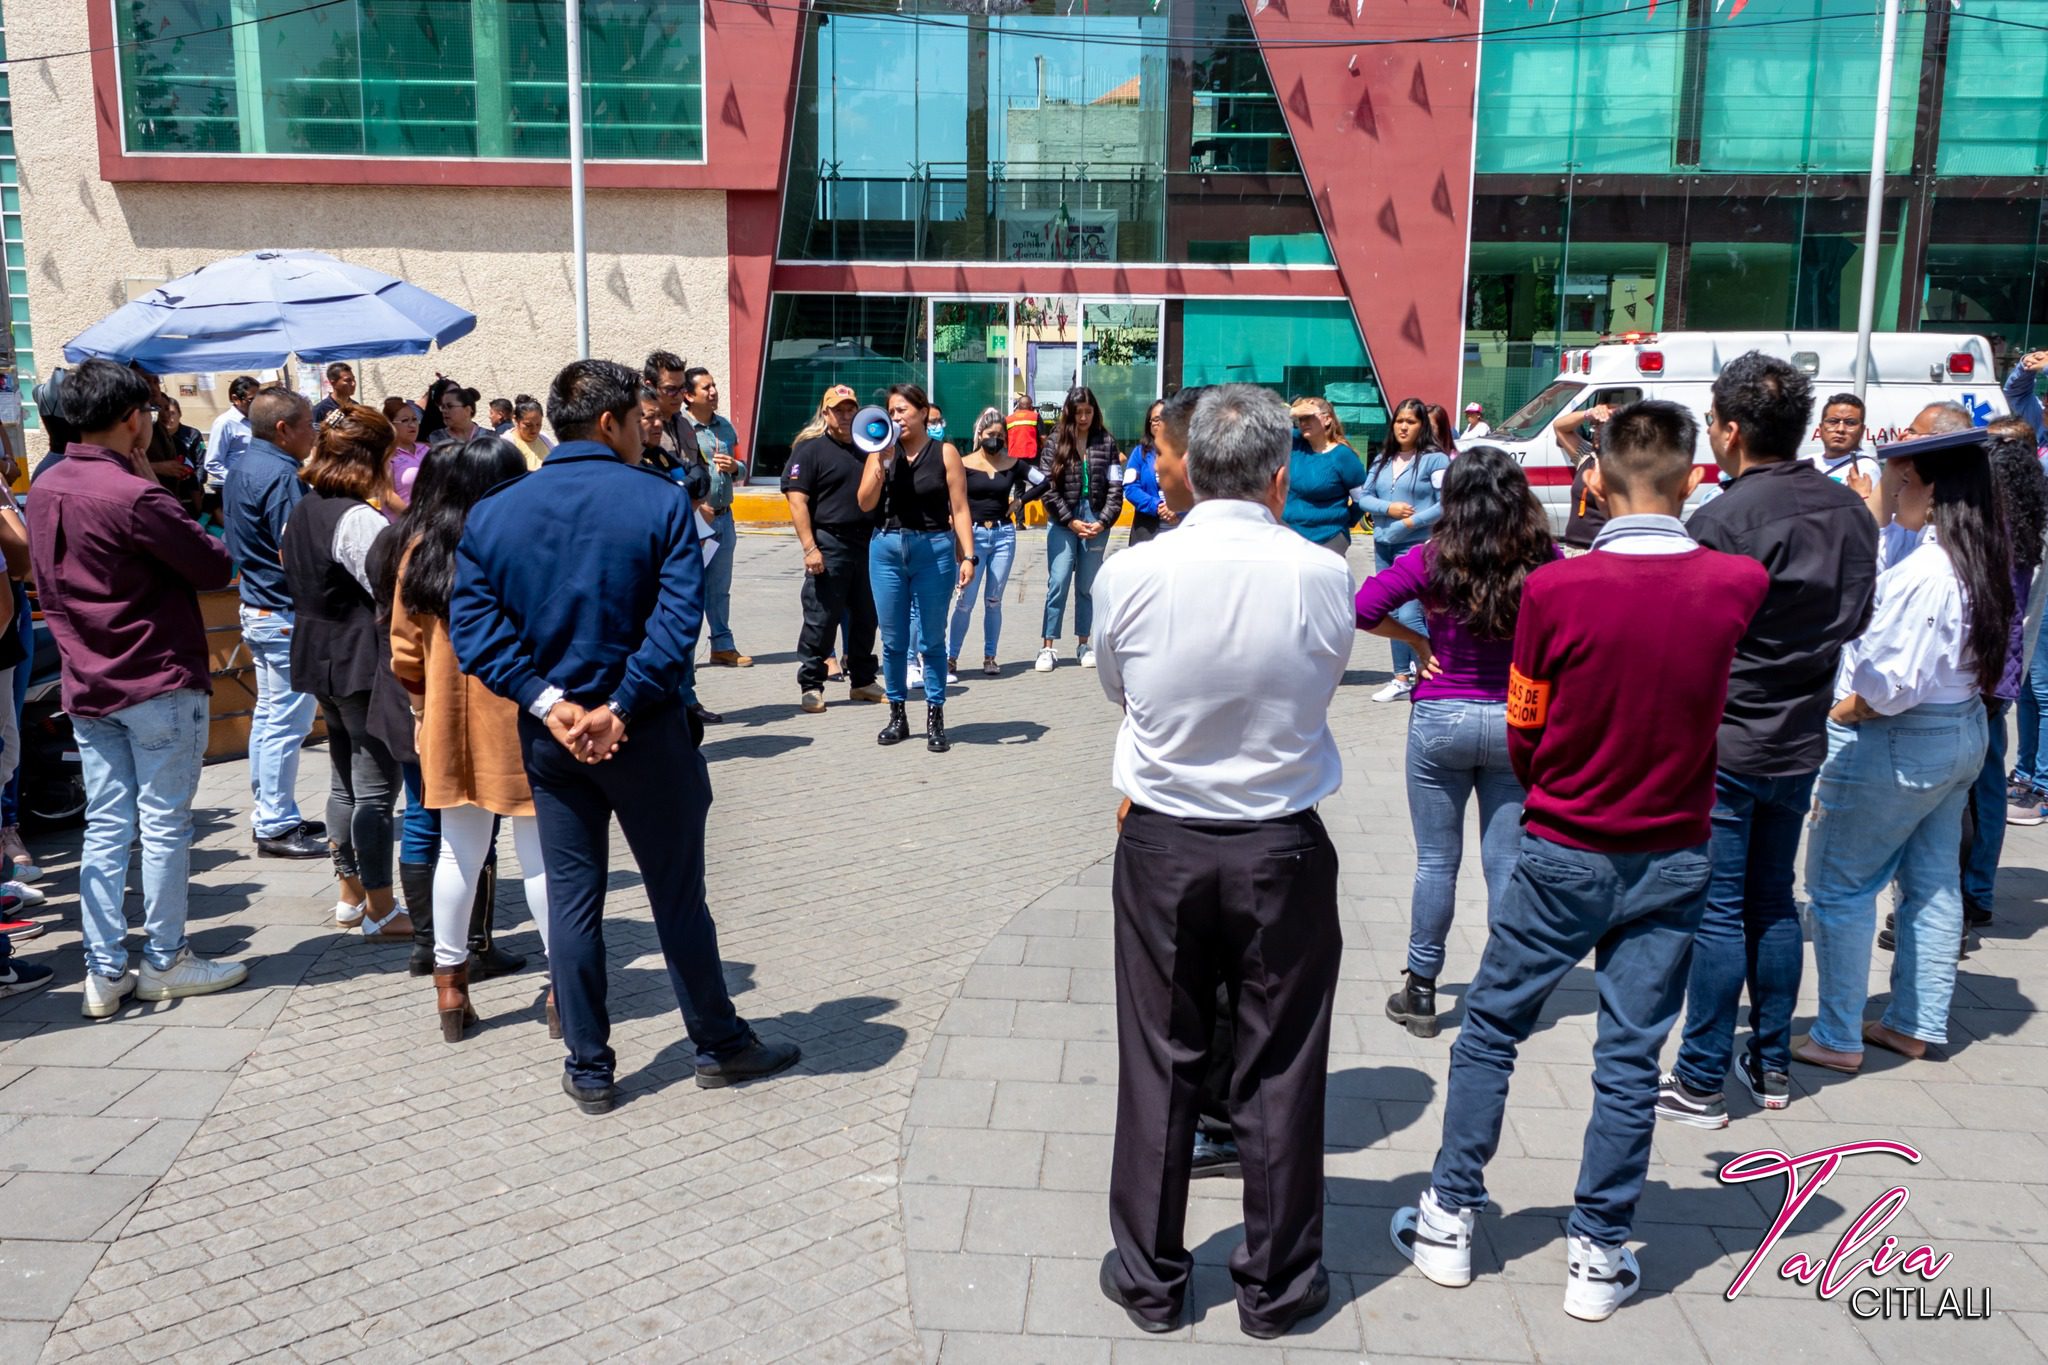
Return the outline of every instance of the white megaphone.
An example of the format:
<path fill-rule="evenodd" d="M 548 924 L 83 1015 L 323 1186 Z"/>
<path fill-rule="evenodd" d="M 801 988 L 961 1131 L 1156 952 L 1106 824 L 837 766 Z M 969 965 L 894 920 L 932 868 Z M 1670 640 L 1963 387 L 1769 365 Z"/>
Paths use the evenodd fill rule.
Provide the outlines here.
<path fill-rule="evenodd" d="M 896 444 L 902 431 L 881 406 L 868 406 L 857 412 L 852 423 L 852 437 L 856 448 L 866 455 L 888 450 Z"/>

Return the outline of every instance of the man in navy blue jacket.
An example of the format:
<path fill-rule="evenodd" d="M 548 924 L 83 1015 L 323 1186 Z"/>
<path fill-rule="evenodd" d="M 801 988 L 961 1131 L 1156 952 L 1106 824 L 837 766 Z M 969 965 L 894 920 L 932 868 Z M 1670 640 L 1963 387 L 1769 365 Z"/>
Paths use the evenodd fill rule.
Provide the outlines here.
<path fill-rule="evenodd" d="M 611 816 L 616 815 L 644 879 L 662 948 L 696 1059 L 699 1086 L 717 1087 L 783 1070 L 799 1058 L 795 1045 L 762 1043 L 737 1015 L 724 983 L 715 927 L 705 901 L 704 837 L 711 792 L 699 725 L 682 706 L 703 614 L 703 567 L 691 504 L 679 485 L 640 467 L 639 375 L 611 361 L 578 361 L 559 372 L 548 395 L 548 418 L 561 441 L 538 471 L 497 488 L 472 509 L 460 544 L 450 616 L 451 640 L 462 669 L 521 707 L 520 737 L 542 834 L 549 885 L 551 970 L 568 1051 L 563 1088 L 585 1113 L 606 1113 L 615 1101 L 602 921 Z"/>

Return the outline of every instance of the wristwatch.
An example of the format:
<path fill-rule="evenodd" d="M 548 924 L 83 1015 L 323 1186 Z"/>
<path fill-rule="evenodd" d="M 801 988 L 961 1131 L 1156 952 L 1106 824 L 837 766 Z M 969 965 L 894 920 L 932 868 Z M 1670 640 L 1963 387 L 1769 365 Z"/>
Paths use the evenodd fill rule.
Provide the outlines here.
<path fill-rule="evenodd" d="M 615 715 L 622 725 L 630 727 L 632 718 L 630 711 L 614 699 L 606 702 L 605 707 Z"/>
<path fill-rule="evenodd" d="M 968 555 L 962 562 L 977 567 L 979 566 L 980 561 L 977 555 Z"/>

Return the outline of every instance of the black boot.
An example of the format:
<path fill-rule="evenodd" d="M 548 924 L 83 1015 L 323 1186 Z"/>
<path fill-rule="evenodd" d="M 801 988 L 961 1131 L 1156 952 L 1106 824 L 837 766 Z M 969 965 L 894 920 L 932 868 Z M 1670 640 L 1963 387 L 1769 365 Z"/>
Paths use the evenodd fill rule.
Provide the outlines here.
<path fill-rule="evenodd" d="M 928 705 L 927 710 L 926 735 L 927 747 L 930 752 L 939 753 L 947 752 L 951 747 L 945 730 L 943 705 Z"/>
<path fill-rule="evenodd" d="M 1411 971 L 1406 973 L 1404 987 L 1388 998 L 1386 1012 L 1389 1018 L 1405 1026 L 1412 1035 L 1424 1038 L 1437 1037 L 1439 1027 L 1434 998 L 1434 979 L 1422 978 Z"/>
<path fill-rule="evenodd" d="M 518 972 L 526 964 L 525 956 L 497 949 L 493 942 L 493 925 L 497 879 L 497 861 L 494 850 L 481 869 L 469 930 L 469 979 L 473 982 Z"/>
<path fill-rule="evenodd" d="M 905 712 L 905 702 L 889 702 L 890 719 L 877 736 L 877 743 L 884 746 L 894 745 L 905 740 L 909 734 Z"/>
<path fill-rule="evenodd" d="M 401 892 L 414 926 L 414 931 L 407 972 L 413 976 L 429 976 L 434 971 L 434 934 L 432 909 L 434 865 L 430 863 L 418 864 L 401 862 L 397 869 Z"/>

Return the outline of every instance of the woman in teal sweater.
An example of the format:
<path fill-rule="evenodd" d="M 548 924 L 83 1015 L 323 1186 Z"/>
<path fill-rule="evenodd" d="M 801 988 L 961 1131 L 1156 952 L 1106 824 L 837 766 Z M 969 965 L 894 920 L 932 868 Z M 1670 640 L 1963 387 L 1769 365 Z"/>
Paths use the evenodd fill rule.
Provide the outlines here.
<path fill-rule="evenodd" d="M 1343 556 L 1349 550 L 1350 528 L 1359 521 L 1363 509 L 1354 502 L 1354 495 L 1366 482 L 1365 466 L 1357 453 L 1346 441 L 1342 425 L 1328 402 L 1320 397 L 1299 397 L 1292 401 L 1291 410 L 1298 435 L 1289 458 L 1289 490 L 1284 509 L 1284 522 L 1306 538 Z"/>
<path fill-rule="evenodd" d="M 1437 447 L 1425 403 L 1416 398 L 1406 398 L 1395 407 L 1384 447 L 1371 464 L 1356 502 L 1374 518 L 1373 545 L 1377 572 L 1386 572 L 1404 552 L 1428 540 L 1433 526 L 1442 517 L 1441 485 L 1451 457 Z M 1392 702 L 1410 693 L 1416 682 L 1417 657 L 1412 649 L 1397 640 L 1392 647 L 1395 677 L 1372 698 L 1379 702 Z M 1410 603 L 1394 613 L 1394 619 L 1422 636 L 1427 634 L 1420 603 Z"/>

